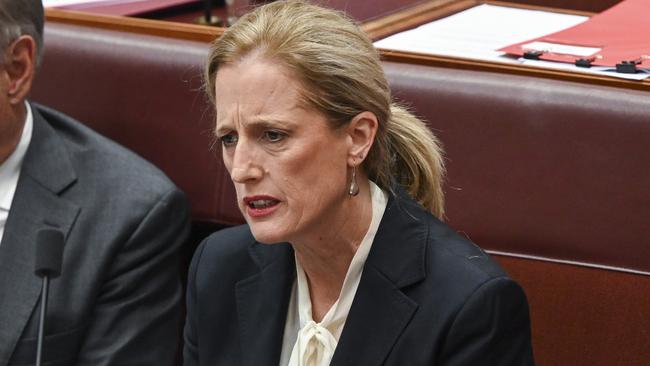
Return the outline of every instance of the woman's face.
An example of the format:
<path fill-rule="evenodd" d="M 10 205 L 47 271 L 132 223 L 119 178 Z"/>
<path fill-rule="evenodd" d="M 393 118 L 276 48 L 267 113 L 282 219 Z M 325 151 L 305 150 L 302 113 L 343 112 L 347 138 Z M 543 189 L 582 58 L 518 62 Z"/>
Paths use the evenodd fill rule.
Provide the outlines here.
<path fill-rule="evenodd" d="M 217 111 L 216 134 L 221 142 L 224 162 L 236 188 L 238 204 L 256 239 L 262 243 L 293 242 L 336 229 L 337 222 L 343 218 L 348 180 L 348 153 L 352 143 L 344 128 L 334 130 L 329 127 L 326 117 L 313 109 L 302 107 L 300 103 L 300 84 L 282 67 L 276 63 L 258 58 L 247 58 L 236 63 L 220 67 L 216 77 L 216 107 Z"/>

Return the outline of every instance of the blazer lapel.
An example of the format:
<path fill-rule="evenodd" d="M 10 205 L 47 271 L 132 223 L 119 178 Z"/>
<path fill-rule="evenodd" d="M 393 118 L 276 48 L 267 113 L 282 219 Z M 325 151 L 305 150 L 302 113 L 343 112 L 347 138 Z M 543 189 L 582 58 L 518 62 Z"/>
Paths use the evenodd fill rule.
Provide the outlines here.
<path fill-rule="evenodd" d="M 368 366 L 381 365 L 388 355 L 393 345 L 409 323 L 419 305 L 403 293 L 400 289 L 423 280 L 425 276 L 424 254 L 429 227 L 425 223 L 426 217 L 420 207 L 402 191 L 398 190 L 397 197 L 391 196 L 364 268 L 361 280 L 351 309 L 332 361 L 332 366 L 353 365 L 363 365 Z"/>
<path fill-rule="evenodd" d="M 56 227 L 67 235 L 79 212 L 79 207 L 59 197 L 58 194 L 71 185 L 76 179 L 67 151 L 53 129 L 45 122 L 40 114 L 33 107 L 34 125 L 31 142 L 24 160 L 18 184 L 7 221 L 0 249 L 0 294 L 0 325 L 0 365 L 6 365 L 38 301 L 42 282 L 34 273 L 34 245 L 38 230 L 44 227 Z"/>
<path fill-rule="evenodd" d="M 295 275 L 295 264 L 293 252 L 289 244 L 278 244 L 268 245 L 256 243 L 250 249 L 251 255 L 262 271 L 255 275 L 239 282 L 236 287 L 236 292 L 238 316 L 243 365 L 255 366 L 266 365 L 277 365 L 279 362 L 290 294 Z"/>

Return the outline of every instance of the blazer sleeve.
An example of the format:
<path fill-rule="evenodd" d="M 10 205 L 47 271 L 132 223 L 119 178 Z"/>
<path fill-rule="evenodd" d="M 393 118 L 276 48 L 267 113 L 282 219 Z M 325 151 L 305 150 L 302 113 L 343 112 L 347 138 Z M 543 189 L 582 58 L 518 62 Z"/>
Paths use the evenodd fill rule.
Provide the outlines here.
<path fill-rule="evenodd" d="M 161 366 L 174 364 L 179 342 L 181 288 L 178 265 L 178 250 L 189 234 L 188 210 L 184 195 L 174 188 L 154 203 L 130 237 L 119 249 L 99 292 L 87 330 L 87 336 L 81 347 L 77 361 L 77 366 L 106 366 L 136 364 Z"/>
<path fill-rule="evenodd" d="M 450 366 L 486 365 L 497 366 L 521 366 L 534 365 L 532 349 L 528 303 L 523 290 L 512 280 L 506 277 L 501 277 L 487 281 L 472 294 L 461 308 L 454 320 L 443 348 L 441 365 Z"/>

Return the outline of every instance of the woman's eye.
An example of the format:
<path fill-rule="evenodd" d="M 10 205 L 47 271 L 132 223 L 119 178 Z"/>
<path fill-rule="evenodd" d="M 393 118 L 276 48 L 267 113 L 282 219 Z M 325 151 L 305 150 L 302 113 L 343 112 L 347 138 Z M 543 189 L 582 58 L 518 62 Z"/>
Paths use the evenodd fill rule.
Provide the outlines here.
<path fill-rule="evenodd" d="M 228 147 L 236 145 L 238 139 L 236 135 L 231 133 L 219 137 L 219 139 L 224 147 Z"/>
<path fill-rule="evenodd" d="M 271 131 L 265 131 L 264 133 L 264 137 L 267 141 L 272 142 L 278 142 L 284 139 L 287 136 L 283 133 L 278 131 L 269 130 Z"/>

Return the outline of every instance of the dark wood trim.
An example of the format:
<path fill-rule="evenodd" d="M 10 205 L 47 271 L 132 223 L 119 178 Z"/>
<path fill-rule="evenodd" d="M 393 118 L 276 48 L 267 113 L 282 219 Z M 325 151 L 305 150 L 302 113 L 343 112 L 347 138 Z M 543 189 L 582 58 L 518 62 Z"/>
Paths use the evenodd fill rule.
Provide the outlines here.
<path fill-rule="evenodd" d="M 389 50 L 380 50 L 383 59 L 389 61 L 461 69 L 478 70 L 563 80 L 638 90 L 650 91 L 650 80 L 639 81 L 627 80 L 604 76 L 578 73 L 568 71 L 469 59 Z M 46 21 L 80 25 L 113 30 L 204 42 L 210 42 L 223 33 L 225 29 L 198 25 L 116 16 L 101 15 L 53 9 L 46 9 Z M 460 11 L 482 3 L 538 10 L 556 11 L 573 14 L 590 16 L 594 14 L 589 12 L 517 4 L 503 1 L 467 0 L 432 0 L 375 20 L 362 24 L 362 28 L 375 40 Z"/>
<path fill-rule="evenodd" d="M 479 4 L 478 0 L 433 0 L 428 2 L 422 3 L 383 17 L 378 19 L 366 22 L 361 25 L 362 29 L 374 40 L 380 39 L 392 34 L 400 32 L 434 20 L 439 19 L 454 13 L 461 11 Z"/>
<path fill-rule="evenodd" d="M 484 71 L 492 72 L 545 78 L 599 85 L 617 87 L 626 89 L 637 90 L 650 91 L 650 80 L 645 80 L 641 81 L 621 79 L 612 77 L 589 74 L 584 74 L 568 71 L 515 64 L 509 64 L 461 58 L 457 57 L 443 56 L 388 50 L 380 50 L 382 60 L 396 62 L 442 67 L 457 69 Z"/>
<path fill-rule="evenodd" d="M 220 28 L 190 24 L 127 17 L 95 14 L 57 9 L 46 9 L 46 21 L 94 27 L 104 29 L 151 35 L 204 42 L 210 42 L 223 33 L 224 29 Z"/>

